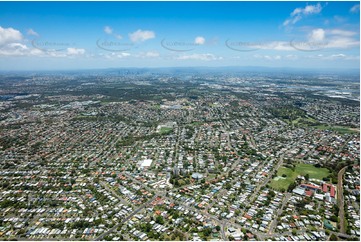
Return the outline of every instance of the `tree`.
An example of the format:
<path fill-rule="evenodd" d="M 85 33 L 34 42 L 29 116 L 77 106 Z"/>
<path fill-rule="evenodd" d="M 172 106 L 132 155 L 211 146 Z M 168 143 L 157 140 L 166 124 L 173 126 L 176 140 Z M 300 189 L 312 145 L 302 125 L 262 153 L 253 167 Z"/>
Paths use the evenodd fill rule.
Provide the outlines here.
<path fill-rule="evenodd" d="M 295 188 L 296 188 L 297 184 L 294 182 L 295 183 L 291 183 L 288 187 L 287 191 L 290 192 Z"/>
<path fill-rule="evenodd" d="M 268 194 L 273 198 L 273 196 L 274 198 L 276 194 L 275 193 L 273 190 L 270 190 Z"/>
<path fill-rule="evenodd" d="M 338 239 L 336 235 L 334 234 L 333 233 L 330 237 L 330 241 L 337 241 Z"/>
<path fill-rule="evenodd" d="M 232 188 L 232 185 L 230 183 L 226 183 L 225 188 L 228 190 Z"/>
<path fill-rule="evenodd" d="M 156 218 L 156 222 L 162 225 L 164 224 L 164 218 L 161 216 L 157 216 Z"/>
<path fill-rule="evenodd" d="M 330 220 L 333 222 L 338 222 L 338 217 L 334 215 L 330 217 Z"/>
<path fill-rule="evenodd" d="M 309 176 L 308 172 L 305 176 L 305 180 L 308 181 L 309 181 Z"/>
<path fill-rule="evenodd" d="M 205 230 L 204 228 L 203 234 L 207 237 L 211 234 L 212 230 L 211 228 L 206 228 Z"/>

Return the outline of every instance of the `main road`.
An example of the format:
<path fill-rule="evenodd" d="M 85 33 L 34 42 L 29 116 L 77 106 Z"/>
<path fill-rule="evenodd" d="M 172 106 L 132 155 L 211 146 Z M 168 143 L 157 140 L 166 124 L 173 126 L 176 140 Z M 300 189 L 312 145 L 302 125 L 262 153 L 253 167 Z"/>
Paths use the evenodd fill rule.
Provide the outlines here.
<path fill-rule="evenodd" d="M 347 167 L 347 166 L 341 169 L 338 174 L 337 194 L 337 201 L 339 209 L 340 227 L 340 233 L 345 234 L 345 223 L 344 206 L 343 187 L 343 176 Z"/>
<path fill-rule="evenodd" d="M 115 231 L 118 227 L 122 225 L 126 222 L 136 214 L 142 210 L 143 209 L 147 207 L 158 195 L 154 195 L 152 198 L 145 203 L 139 207 L 126 217 L 119 223 L 114 226 L 109 230 L 105 232 L 93 240 L 101 240 L 106 236 L 110 234 Z"/>

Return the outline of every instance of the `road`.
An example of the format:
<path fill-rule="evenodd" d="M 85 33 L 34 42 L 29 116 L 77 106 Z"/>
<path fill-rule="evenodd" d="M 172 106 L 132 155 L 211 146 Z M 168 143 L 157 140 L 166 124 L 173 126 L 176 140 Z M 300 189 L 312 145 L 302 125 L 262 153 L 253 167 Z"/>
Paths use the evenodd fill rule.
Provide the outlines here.
<path fill-rule="evenodd" d="M 254 139 L 252 135 L 246 135 L 248 136 L 251 143 L 254 149 L 258 148 L 257 147 L 257 146 Z"/>
<path fill-rule="evenodd" d="M 126 222 L 136 214 L 142 210 L 143 209 L 147 207 L 157 196 L 158 195 L 154 195 L 150 200 L 139 207 L 122 220 L 122 221 L 114 226 L 109 230 L 102 234 L 93 240 L 101 240 L 106 236 L 110 234 L 115 231 L 118 227 L 122 225 Z"/>
<path fill-rule="evenodd" d="M 110 188 L 106 182 L 102 181 L 98 182 L 109 192 L 111 192 L 113 195 L 114 196 L 123 204 L 127 205 L 130 203 L 125 200 L 118 194 L 112 189 Z"/>
<path fill-rule="evenodd" d="M 344 234 L 346 233 L 345 224 L 344 204 L 343 189 L 343 176 L 347 167 L 347 166 L 341 169 L 338 174 L 337 194 L 337 201 L 339 209 L 340 227 L 340 233 Z"/>
<path fill-rule="evenodd" d="M 253 193 L 249 199 L 251 205 L 253 202 L 253 201 L 258 194 L 258 193 L 261 188 L 269 183 L 270 179 L 272 179 L 272 174 L 277 172 L 279 168 L 283 163 L 283 160 L 284 154 L 282 154 L 279 159 L 279 161 L 275 167 L 275 168 L 272 169 L 272 173 L 270 172 L 266 178 L 258 185 Z M 242 213 L 243 215 L 243 210 Z"/>
<path fill-rule="evenodd" d="M 284 198 L 283 199 L 281 207 L 277 210 L 277 213 L 274 220 L 272 222 L 270 226 L 268 234 L 270 235 L 274 232 L 273 231 L 277 224 L 277 219 L 279 218 L 283 211 L 284 207 L 285 206 L 292 195 L 291 193 L 286 193 Z"/>

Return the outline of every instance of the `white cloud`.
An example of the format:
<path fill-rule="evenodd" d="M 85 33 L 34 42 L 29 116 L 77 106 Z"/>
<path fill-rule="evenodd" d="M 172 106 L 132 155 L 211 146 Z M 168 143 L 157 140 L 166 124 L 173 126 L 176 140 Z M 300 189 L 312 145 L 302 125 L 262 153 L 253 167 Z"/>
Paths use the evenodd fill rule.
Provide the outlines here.
<path fill-rule="evenodd" d="M 150 51 L 145 53 L 145 57 L 149 57 L 154 58 L 155 57 L 159 57 L 160 55 L 158 52 L 154 51 Z"/>
<path fill-rule="evenodd" d="M 298 58 L 298 56 L 296 55 L 287 55 L 286 54 L 285 59 L 290 60 L 297 60 Z"/>
<path fill-rule="evenodd" d="M 250 47 L 255 49 L 270 50 L 274 50 L 285 51 L 294 50 L 290 44 L 290 42 L 286 41 L 270 41 L 272 42 L 267 42 L 256 44 L 248 47 Z"/>
<path fill-rule="evenodd" d="M 291 16 L 294 16 L 299 14 L 302 13 L 302 8 L 298 8 L 294 9 L 294 10 L 291 14 Z"/>
<path fill-rule="evenodd" d="M 325 36 L 325 30 L 320 28 L 318 29 L 316 29 L 312 30 L 312 31 L 309 36 L 309 41 L 314 42 L 319 42 L 324 40 Z"/>
<path fill-rule="evenodd" d="M 84 55 L 85 53 L 85 49 L 77 48 L 68 48 L 63 51 L 59 51 L 52 49 L 42 49 L 35 46 L 27 46 L 20 31 L 12 28 L 4 28 L 0 27 L 0 56 L 25 56 L 48 57 L 66 57 Z M 28 29 L 27 32 L 28 35 L 39 36 L 33 29 Z"/>
<path fill-rule="evenodd" d="M 296 40 L 290 42 L 291 46 L 296 50 L 301 50 L 308 51 L 324 49 L 336 49 L 334 48 L 343 49 L 348 49 L 352 48 L 359 47 L 360 41 L 354 36 L 357 36 L 357 32 L 339 29 L 325 29 L 319 28 L 317 29 L 313 29 L 308 35 L 307 41 L 300 41 Z"/>
<path fill-rule="evenodd" d="M 337 23 L 344 23 L 348 20 L 347 19 L 341 16 L 336 15 L 334 16 L 333 17 L 334 21 Z"/>
<path fill-rule="evenodd" d="M 101 57 L 105 57 L 107 59 L 112 59 L 110 60 L 118 59 L 122 59 L 128 57 L 132 56 L 131 55 L 130 53 L 124 52 L 112 52 L 110 53 L 104 53 L 106 54 L 100 53 L 99 56 Z"/>
<path fill-rule="evenodd" d="M 332 30 L 327 30 L 326 33 L 329 37 L 325 39 L 327 43 L 326 48 L 350 48 L 359 47 L 360 43 L 359 39 L 352 37 L 358 34 L 355 32 L 345 30 L 337 29 L 330 29 Z"/>
<path fill-rule="evenodd" d="M 278 60 L 282 59 L 282 57 L 278 55 L 273 57 L 275 58 L 273 59 Z"/>
<path fill-rule="evenodd" d="M 67 48 L 67 50 L 66 54 L 70 56 L 81 55 L 85 54 L 85 49 L 77 48 Z"/>
<path fill-rule="evenodd" d="M 155 38 L 155 33 L 153 31 L 145 30 L 138 29 L 138 30 L 134 32 L 129 34 L 129 37 L 132 42 L 141 42 L 150 39 Z"/>
<path fill-rule="evenodd" d="M 252 56 L 257 59 L 262 59 L 270 61 L 279 60 L 283 59 L 282 58 L 282 56 L 278 55 L 272 56 L 268 55 L 264 55 L 256 54 Z"/>
<path fill-rule="evenodd" d="M 330 34 L 344 36 L 350 37 L 355 35 L 358 33 L 351 31 L 344 30 L 338 29 L 333 29 L 329 31 Z"/>
<path fill-rule="evenodd" d="M 205 42 L 205 38 L 201 36 L 199 36 L 195 38 L 194 43 L 198 45 L 203 45 Z"/>
<path fill-rule="evenodd" d="M 132 55 L 130 53 L 122 52 L 120 53 L 118 53 L 117 56 L 123 58 L 124 57 L 128 57 Z"/>
<path fill-rule="evenodd" d="M 107 34 L 112 34 L 113 33 L 113 29 L 111 27 L 107 26 L 104 27 L 104 32 Z"/>
<path fill-rule="evenodd" d="M 0 45 L 3 45 L 9 43 L 21 41 L 23 38 L 23 37 L 20 31 L 17 30 L 12 28 L 2 28 L 0 25 Z"/>
<path fill-rule="evenodd" d="M 28 35 L 37 36 L 39 36 L 39 34 L 32 29 L 28 29 L 27 32 Z"/>
<path fill-rule="evenodd" d="M 338 58 L 344 58 L 347 56 L 344 54 L 334 54 L 332 55 L 331 56 L 331 57 Z"/>
<path fill-rule="evenodd" d="M 35 48 L 30 48 L 24 44 L 20 43 L 16 43 L 14 42 L 15 43 L 10 43 L 2 46 L 0 49 L 0 56 L 38 56 L 38 57 L 47 55 L 43 51 Z"/>
<path fill-rule="evenodd" d="M 10 43 L 6 45 L 1 47 L 0 50 L 0 56 L 22 56 L 27 55 L 27 54 L 29 51 L 28 47 L 26 45 L 19 43 Z"/>
<path fill-rule="evenodd" d="M 123 37 L 122 35 L 114 33 L 113 29 L 109 26 L 105 26 L 103 30 L 106 34 L 111 35 L 112 35 L 116 38 L 118 39 L 122 39 Z"/>
<path fill-rule="evenodd" d="M 350 10 L 351 13 L 358 13 L 360 10 L 360 4 L 357 4 L 353 6 Z"/>
<path fill-rule="evenodd" d="M 326 48 L 341 48 L 346 49 L 356 47 L 358 47 L 360 43 L 359 41 L 351 38 L 345 37 L 335 36 L 331 38 L 330 39 L 327 43 Z"/>
<path fill-rule="evenodd" d="M 306 7 L 302 8 L 298 8 L 294 9 L 290 15 L 290 18 L 286 19 L 283 23 L 283 26 L 287 26 L 291 24 L 294 24 L 301 20 L 304 16 L 321 13 L 320 12 L 322 11 L 322 7 L 320 3 L 315 4 L 317 5 L 306 5 Z"/>
<path fill-rule="evenodd" d="M 208 53 L 204 54 L 196 54 L 182 55 L 177 57 L 176 59 L 181 60 L 194 60 L 209 61 L 216 60 L 220 60 L 224 59 L 222 57 L 218 57 L 212 54 Z"/>
<path fill-rule="evenodd" d="M 304 8 L 302 12 L 306 15 L 311 14 L 316 14 L 321 12 L 322 8 L 321 4 L 319 3 L 316 5 L 308 5 Z"/>
<path fill-rule="evenodd" d="M 358 60 L 361 58 L 358 56 L 348 55 L 341 53 L 337 54 L 323 55 L 322 54 L 307 56 L 305 57 L 307 58 L 314 59 L 318 59 L 328 61 L 346 60 L 351 61 Z"/>
<path fill-rule="evenodd" d="M 263 50 L 286 51 L 313 51 L 328 48 L 350 48 L 359 47 L 360 40 L 357 39 L 358 33 L 353 31 L 338 29 L 326 29 L 318 28 L 316 29 L 310 30 L 306 38 L 292 39 L 288 41 L 280 40 L 282 41 L 256 42 L 252 43 L 252 42 L 247 43 L 247 47 L 254 50 Z M 242 51 L 242 48 L 239 49 Z"/>

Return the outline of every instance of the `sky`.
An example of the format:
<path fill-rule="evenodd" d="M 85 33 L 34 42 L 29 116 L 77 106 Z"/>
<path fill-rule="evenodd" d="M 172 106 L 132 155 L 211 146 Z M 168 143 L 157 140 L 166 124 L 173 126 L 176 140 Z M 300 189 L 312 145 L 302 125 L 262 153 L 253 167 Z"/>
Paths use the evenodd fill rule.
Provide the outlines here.
<path fill-rule="evenodd" d="M 360 69 L 360 2 L 333 1 L 327 2 L 311 2 L 293 1 L 291 2 L 0 2 L 0 70 L 56 70 L 131 67 L 185 67 L 206 66 L 211 67 L 234 66 L 253 66 L 306 68 L 317 69 L 321 68 Z"/>

